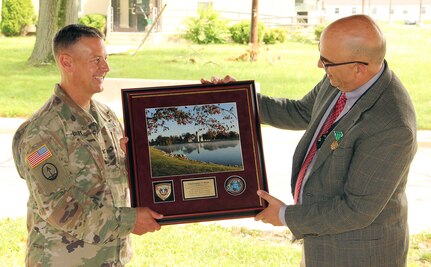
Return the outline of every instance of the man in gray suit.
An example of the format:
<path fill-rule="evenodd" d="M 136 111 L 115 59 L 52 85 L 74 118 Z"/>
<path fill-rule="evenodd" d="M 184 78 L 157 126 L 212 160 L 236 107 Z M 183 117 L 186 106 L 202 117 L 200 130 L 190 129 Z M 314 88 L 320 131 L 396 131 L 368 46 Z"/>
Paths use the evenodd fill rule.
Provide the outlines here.
<path fill-rule="evenodd" d="M 405 266 L 409 241 L 407 218 L 407 201 L 405 191 L 409 169 L 417 148 L 416 137 L 416 121 L 414 109 L 408 93 L 398 78 L 390 69 L 385 59 L 386 46 L 385 39 L 380 29 L 370 17 L 363 15 L 355 15 L 332 22 L 322 33 L 319 44 L 320 54 L 318 67 L 325 69 L 326 75 L 309 93 L 299 100 L 258 96 L 261 122 L 283 129 L 306 130 L 294 153 L 292 171 L 292 191 L 296 205 L 287 205 L 262 190 L 257 193 L 270 204 L 255 219 L 278 226 L 286 225 L 297 239 L 303 239 L 304 247 L 303 266 L 312 267 L 386 266 L 390 267 Z M 328 117 L 334 117 L 335 122 L 327 123 Z M 340 113 L 332 114 L 336 108 Z"/>

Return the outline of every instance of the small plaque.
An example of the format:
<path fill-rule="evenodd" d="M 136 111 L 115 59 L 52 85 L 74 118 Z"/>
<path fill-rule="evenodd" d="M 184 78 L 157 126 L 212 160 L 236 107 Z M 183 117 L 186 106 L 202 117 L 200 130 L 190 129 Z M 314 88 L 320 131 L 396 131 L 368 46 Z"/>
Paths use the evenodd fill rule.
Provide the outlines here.
<path fill-rule="evenodd" d="M 216 185 L 216 181 L 215 177 L 211 178 L 202 178 L 190 179 L 182 180 L 183 195 L 183 199 L 186 200 L 202 199 L 209 198 L 213 198 L 217 197 Z"/>

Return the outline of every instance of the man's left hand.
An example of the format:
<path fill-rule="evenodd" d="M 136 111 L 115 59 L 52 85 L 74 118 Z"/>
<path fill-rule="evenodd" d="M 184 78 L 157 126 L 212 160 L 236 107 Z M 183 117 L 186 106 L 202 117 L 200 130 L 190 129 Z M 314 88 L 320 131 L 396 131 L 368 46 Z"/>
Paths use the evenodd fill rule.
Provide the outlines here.
<path fill-rule="evenodd" d="M 279 218 L 279 211 L 282 206 L 285 205 L 283 202 L 276 198 L 272 196 L 266 192 L 262 190 L 258 190 L 257 193 L 259 196 L 268 202 L 268 207 L 266 208 L 261 212 L 255 216 L 255 220 L 258 221 L 262 221 L 262 222 L 271 224 L 275 226 L 283 226 L 283 225 Z"/>

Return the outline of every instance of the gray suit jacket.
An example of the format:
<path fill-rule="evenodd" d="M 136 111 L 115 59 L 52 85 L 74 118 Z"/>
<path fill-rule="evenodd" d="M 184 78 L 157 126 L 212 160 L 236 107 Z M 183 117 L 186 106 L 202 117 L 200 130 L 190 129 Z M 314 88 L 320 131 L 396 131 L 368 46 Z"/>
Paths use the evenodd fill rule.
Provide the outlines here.
<path fill-rule="evenodd" d="M 408 248 L 407 201 L 405 191 L 410 164 L 416 151 L 416 121 L 414 109 L 408 93 L 399 80 L 386 64 L 383 74 L 340 121 L 333 130 L 344 134 L 335 146 L 330 147 L 336 140 L 332 131 L 321 147 L 304 188 L 302 205 L 287 206 L 285 217 L 287 225 L 297 239 L 304 239 L 305 258 L 307 267 L 320 266 L 348 266 L 386 266 L 390 267 L 405 266 Z M 301 165 L 318 124 L 329 105 L 339 91 L 331 85 L 325 76 L 305 97 L 298 101 L 272 98 L 258 95 L 261 122 L 277 127 L 287 129 L 302 129 L 306 130 L 294 153 L 291 184 L 293 192 Z"/>

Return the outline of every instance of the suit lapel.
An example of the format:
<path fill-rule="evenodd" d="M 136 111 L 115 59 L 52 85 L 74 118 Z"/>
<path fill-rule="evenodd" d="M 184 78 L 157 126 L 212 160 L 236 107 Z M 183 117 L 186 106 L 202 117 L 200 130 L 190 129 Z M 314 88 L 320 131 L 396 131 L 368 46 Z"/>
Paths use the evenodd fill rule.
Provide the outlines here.
<path fill-rule="evenodd" d="M 329 84 L 329 79 L 322 84 L 322 88 L 324 91 L 321 96 L 316 97 L 315 103 L 319 103 L 315 105 L 316 111 L 314 111 L 310 120 L 310 124 L 298 144 L 295 151 L 293 159 L 291 185 L 292 183 L 292 190 L 294 190 L 298 174 L 302 165 L 302 163 L 306 155 L 309 146 L 318 126 L 321 119 L 332 102 L 333 100 L 340 91 Z"/>
<path fill-rule="evenodd" d="M 352 108 L 339 122 L 336 126 L 327 137 L 320 149 L 310 174 L 311 175 L 319 168 L 332 153 L 332 150 L 337 148 L 333 146 L 337 146 L 341 144 L 342 139 L 337 141 L 334 132 L 343 132 L 344 135 L 348 134 L 350 130 L 357 122 L 361 118 L 362 114 L 373 106 L 383 92 L 384 88 L 386 88 L 391 79 L 392 75 L 390 71 L 387 66 L 382 75 L 365 93 L 356 103 Z"/>

